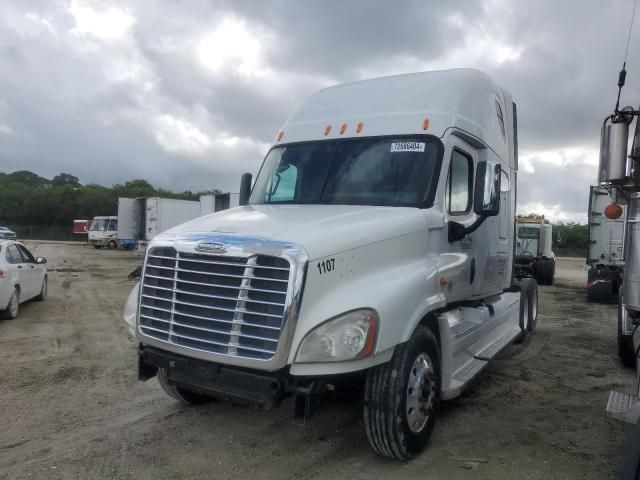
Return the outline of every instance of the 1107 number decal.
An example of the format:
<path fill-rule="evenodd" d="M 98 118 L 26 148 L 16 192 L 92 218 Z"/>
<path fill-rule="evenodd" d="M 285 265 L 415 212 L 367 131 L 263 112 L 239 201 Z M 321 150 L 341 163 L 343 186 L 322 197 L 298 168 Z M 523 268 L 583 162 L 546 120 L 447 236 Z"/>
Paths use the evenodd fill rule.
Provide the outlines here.
<path fill-rule="evenodd" d="M 325 274 L 331 272 L 335 270 L 335 260 L 336 259 L 332 258 L 317 263 L 317 267 L 320 274 Z"/>

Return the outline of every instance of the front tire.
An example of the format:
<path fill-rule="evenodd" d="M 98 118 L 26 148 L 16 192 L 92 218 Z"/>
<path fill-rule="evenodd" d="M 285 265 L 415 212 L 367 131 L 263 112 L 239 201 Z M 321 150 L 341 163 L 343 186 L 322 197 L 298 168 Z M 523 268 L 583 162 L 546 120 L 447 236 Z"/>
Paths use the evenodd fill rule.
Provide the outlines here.
<path fill-rule="evenodd" d="M 13 319 L 17 318 L 19 311 L 19 296 L 20 292 L 19 292 L 18 288 L 14 288 L 14 291 L 9 301 L 9 303 L 6 309 L 0 312 L 0 318 L 5 319 Z"/>
<path fill-rule="evenodd" d="M 113 249 L 117 248 L 117 244 L 115 240 L 110 240 L 107 244 L 107 248 L 109 249 Z"/>
<path fill-rule="evenodd" d="M 101 249 L 102 247 L 102 245 L 94 245 L 96 244 L 93 245 L 95 249 Z"/>
<path fill-rule="evenodd" d="M 179 386 L 168 378 L 168 371 L 164 368 L 159 368 L 158 370 L 157 377 L 160 385 L 166 394 L 175 399 L 185 404 L 194 405 L 198 405 L 212 401 L 212 398 L 202 394 L 192 392 Z"/>
<path fill-rule="evenodd" d="M 46 275 L 45 274 L 41 288 L 41 291 L 39 295 L 35 297 L 36 302 L 37 301 L 43 301 L 47 299 L 48 293 L 48 280 Z"/>
<path fill-rule="evenodd" d="M 419 326 L 409 341 L 397 347 L 391 360 L 368 371 L 365 388 L 364 420 L 367 437 L 373 450 L 384 456 L 403 461 L 409 460 L 424 449 L 433 431 L 441 393 L 440 383 L 441 377 L 440 350 L 435 336 L 426 326 Z"/>

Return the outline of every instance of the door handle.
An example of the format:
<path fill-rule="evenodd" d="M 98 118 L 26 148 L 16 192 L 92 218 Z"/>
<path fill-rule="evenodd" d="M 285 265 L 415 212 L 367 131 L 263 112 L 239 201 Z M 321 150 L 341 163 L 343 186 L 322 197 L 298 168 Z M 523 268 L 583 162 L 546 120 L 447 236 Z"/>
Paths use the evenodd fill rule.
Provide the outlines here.
<path fill-rule="evenodd" d="M 18 269 L 22 269 L 23 268 L 22 265 L 18 265 L 17 267 Z"/>

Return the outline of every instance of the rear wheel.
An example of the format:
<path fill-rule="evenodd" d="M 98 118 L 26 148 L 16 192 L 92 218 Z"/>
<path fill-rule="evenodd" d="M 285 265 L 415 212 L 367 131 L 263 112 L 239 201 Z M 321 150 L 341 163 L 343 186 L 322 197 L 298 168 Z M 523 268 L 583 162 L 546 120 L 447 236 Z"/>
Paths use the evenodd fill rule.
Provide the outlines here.
<path fill-rule="evenodd" d="M 555 269 L 555 261 L 552 259 L 546 259 L 545 261 L 546 265 L 545 276 L 545 284 L 550 286 L 553 285 L 554 281 Z"/>
<path fill-rule="evenodd" d="M 391 360 L 368 371 L 365 388 L 364 419 L 367 437 L 372 448 L 380 455 L 399 460 L 409 460 L 424 449 L 434 428 L 437 409 L 440 401 L 440 350 L 435 336 L 427 327 L 419 326 L 407 343 L 397 347 Z"/>
<path fill-rule="evenodd" d="M 97 245 L 95 244 L 93 245 L 95 249 L 101 249 L 102 247 L 102 245 Z"/>
<path fill-rule="evenodd" d="M 14 319 L 18 316 L 19 310 L 19 292 L 18 288 L 14 288 L 14 291 L 9 301 L 9 303 L 6 309 L 0 312 L 0 318 L 5 319 Z"/>
<path fill-rule="evenodd" d="M 519 337 L 516 342 L 521 343 L 525 341 L 529 333 L 535 326 L 532 327 L 531 322 L 531 316 L 533 309 L 531 304 L 533 299 L 535 302 L 535 307 L 536 321 L 537 319 L 537 286 L 535 280 L 531 278 L 523 278 L 520 283 L 520 309 L 519 324 L 521 332 Z M 535 289 L 535 299 L 531 297 L 533 296 L 532 289 Z"/>
<path fill-rule="evenodd" d="M 193 392 L 179 386 L 168 378 L 168 371 L 164 368 L 159 368 L 157 374 L 158 380 L 160 385 L 167 395 L 183 403 L 196 405 L 206 403 L 212 401 L 212 398 L 205 395 Z"/>

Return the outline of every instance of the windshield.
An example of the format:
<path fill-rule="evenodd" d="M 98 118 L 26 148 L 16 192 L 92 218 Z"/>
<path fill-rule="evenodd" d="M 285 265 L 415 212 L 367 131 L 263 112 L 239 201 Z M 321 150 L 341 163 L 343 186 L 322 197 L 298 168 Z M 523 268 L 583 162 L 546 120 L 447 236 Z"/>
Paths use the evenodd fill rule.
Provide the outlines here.
<path fill-rule="evenodd" d="M 439 169 L 441 145 L 438 140 L 431 138 L 385 138 L 324 141 L 275 147 L 267 155 L 251 195 L 250 204 L 340 204 L 406 206 L 424 206 L 433 202 Z"/>
<path fill-rule="evenodd" d="M 531 227 L 520 227 L 518 230 L 518 237 L 524 239 L 537 239 L 539 235 L 540 230 L 539 228 Z"/>
<path fill-rule="evenodd" d="M 90 230 L 93 231 L 106 231 L 109 221 L 109 219 L 94 219 L 91 224 Z"/>

